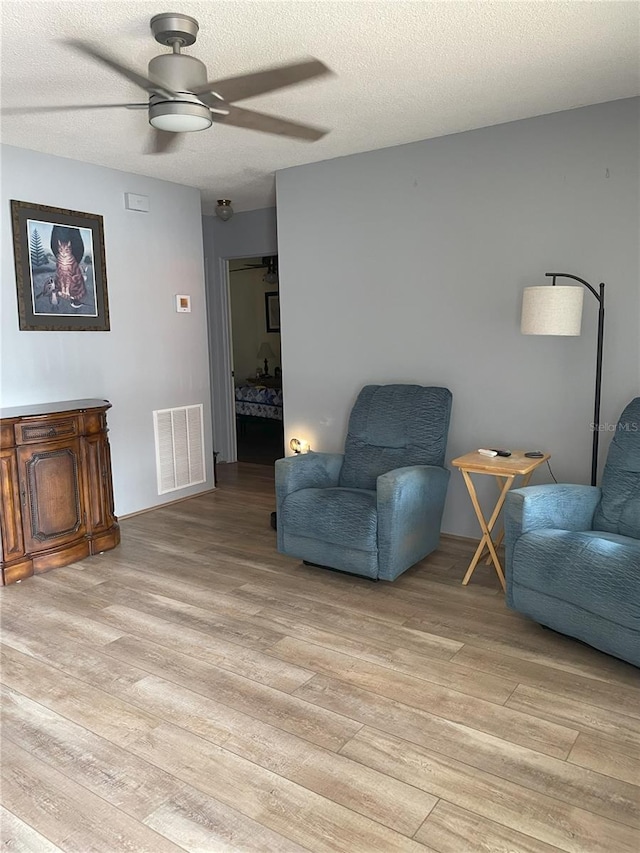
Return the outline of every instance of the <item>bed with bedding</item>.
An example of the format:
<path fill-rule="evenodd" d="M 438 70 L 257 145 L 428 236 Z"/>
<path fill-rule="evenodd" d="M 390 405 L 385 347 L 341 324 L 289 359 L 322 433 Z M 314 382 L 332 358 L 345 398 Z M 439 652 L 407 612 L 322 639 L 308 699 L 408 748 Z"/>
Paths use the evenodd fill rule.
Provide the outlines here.
<path fill-rule="evenodd" d="M 282 421 L 283 415 L 282 388 L 270 387 L 259 384 L 244 384 L 235 387 L 235 408 L 237 416 Z"/>

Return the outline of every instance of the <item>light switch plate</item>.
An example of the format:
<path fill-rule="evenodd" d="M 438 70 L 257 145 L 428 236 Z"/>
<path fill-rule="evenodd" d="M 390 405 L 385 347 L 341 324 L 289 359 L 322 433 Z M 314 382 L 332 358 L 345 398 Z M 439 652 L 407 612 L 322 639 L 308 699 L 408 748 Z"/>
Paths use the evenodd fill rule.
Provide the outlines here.
<path fill-rule="evenodd" d="M 180 313 L 191 313 L 191 300 L 189 295 L 176 295 L 176 311 Z"/>

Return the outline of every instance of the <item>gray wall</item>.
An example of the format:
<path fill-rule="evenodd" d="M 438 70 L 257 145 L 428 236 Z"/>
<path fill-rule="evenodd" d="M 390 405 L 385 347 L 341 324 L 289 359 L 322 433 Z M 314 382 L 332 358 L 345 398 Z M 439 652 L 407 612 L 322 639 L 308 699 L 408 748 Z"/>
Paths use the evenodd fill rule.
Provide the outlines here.
<path fill-rule="evenodd" d="M 219 452 L 219 461 L 235 462 L 235 416 L 233 400 L 233 387 L 230 330 L 230 310 L 226 261 L 235 258 L 272 255 L 278 252 L 275 207 L 235 214 L 231 220 L 225 222 L 214 216 L 203 216 L 203 228 L 205 251 L 211 375 L 211 391 L 213 403 L 213 430 L 215 450 Z"/>
<path fill-rule="evenodd" d="M 613 423 L 626 403 L 640 392 L 639 183 L 638 98 L 589 107 L 286 170 L 277 174 L 279 256 L 286 443 L 291 436 L 309 439 L 314 450 L 334 451 L 343 448 L 348 413 L 360 387 L 365 383 L 410 382 L 447 385 L 455 394 L 448 458 L 482 446 L 549 450 L 558 480 L 589 482 L 597 307 L 596 300 L 586 292 L 581 338 L 525 337 L 518 330 L 523 287 L 547 282 L 545 271 L 565 271 L 608 286 L 602 418 Z M 476 535 L 478 529 L 460 474 L 453 472 L 443 529 L 462 535 Z M 495 492 L 495 484 L 482 477 L 482 493 Z M 533 482 L 548 481 L 548 474 L 541 469 Z"/>
<path fill-rule="evenodd" d="M 5 406 L 92 397 L 109 399 L 114 404 L 108 415 L 112 453 L 116 513 L 127 514 L 213 487 L 209 380 L 202 235 L 199 191 L 187 187 L 7 146 L 2 146 L 2 243 L 1 334 L 0 401 Z M 9 198 L 101 214 L 104 221 L 111 332 L 67 332 L 19 331 L 18 323 Z M 152 410 L 195 403 L 204 403 L 208 483 L 159 497 L 157 493 Z M 150 213 L 140 213 L 124 210 L 124 192 L 149 195 Z M 192 295 L 192 314 L 177 314 L 174 308 L 177 293 Z"/>

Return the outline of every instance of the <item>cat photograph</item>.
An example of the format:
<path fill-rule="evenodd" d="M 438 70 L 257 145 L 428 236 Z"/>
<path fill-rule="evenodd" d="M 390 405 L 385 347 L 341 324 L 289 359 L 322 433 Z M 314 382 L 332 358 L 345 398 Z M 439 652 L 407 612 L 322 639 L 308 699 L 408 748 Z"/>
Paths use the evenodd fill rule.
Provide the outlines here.
<path fill-rule="evenodd" d="M 104 227 L 104 220 L 101 214 L 55 207 L 43 204 L 11 199 L 11 223 L 17 297 L 17 320 L 20 331 L 75 332 L 110 331 Z"/>
<path fill-rule="evenodd" d="M 95 278 L 93 258 L 93 239 L 91 229 L 57 224 L 39 220 L 27 219 L 29 247 L 29 258 L 31 274 L 33 310 L 34 315 L 79 316 L 97 316 Z"/>

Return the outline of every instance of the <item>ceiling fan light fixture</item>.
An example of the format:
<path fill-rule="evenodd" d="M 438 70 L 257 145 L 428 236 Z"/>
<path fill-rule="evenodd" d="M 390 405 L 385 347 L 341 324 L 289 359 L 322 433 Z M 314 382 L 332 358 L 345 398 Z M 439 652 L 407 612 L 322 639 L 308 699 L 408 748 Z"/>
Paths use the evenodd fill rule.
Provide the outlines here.
<path fill-rule="evenodd" d="M 227 199 L 218 199 L 215 211 L 216 216 L 224 221 L 228 221 L 233 217 L 234 213 L 232 206 L 231 200 Z"/>
<path fill-rule="evenodd" d="M 264 282 L 271 285 L 278 284 L 279 280 L 278 273 L 278 260 L 277 256 L 271 256 L 262 259 L 267 261 L 267 272 L 263 277 Z"/>
<path fill-rule="evenodd" d="M 150 104 L 149 113 L 149 122 L 155 129 L 172 132 L 190 132 L 204 130 L 210 127 L 213 123 L 209 109 L 203 105 L 193 103 L 164 101 L 156 104 Z"/>
<path fill-rule="evenodd" d="M 200 28 L 196 19 L 180 13 L 162 13 L 151 18 L 151 30 L 156 41 L 172 50 L 154 57 L 149 61 L 147 74 L 126 64 L 100 45 L 76 38 L 64 39 L 62 43 L 86 59 L 109 69 L 144 91 L 149 98 L 148 121 L 155 132 L 148 136 L 149 142 L 145 154 L 164 154 L 175 149 L 181 133 L 206 130 L 215 122 L 295 139 L 315 141 L 327 134 L 326 130 L 235 106 L 235 102 L 276 91 L 330 73 L 330 69 L 320 60 L 312 58 L 215 80 L 209 80 L 206 65 L 194 56 L 182 53 L 182 49 L 195 43 Z M 62 106 L 46 104 L 40 107 L 1 109 L 2 113 L 52 112 L 119 108 L 130 109 L 145 108 L 145 103 L 82 103 Z M 230 208 L 220 217 L 228 221 L 232 215 Z"/>

